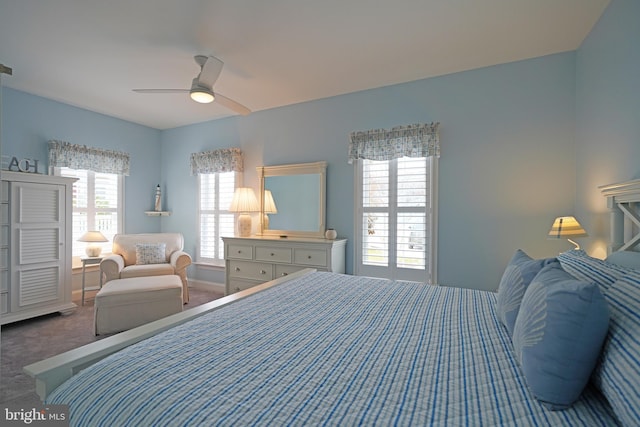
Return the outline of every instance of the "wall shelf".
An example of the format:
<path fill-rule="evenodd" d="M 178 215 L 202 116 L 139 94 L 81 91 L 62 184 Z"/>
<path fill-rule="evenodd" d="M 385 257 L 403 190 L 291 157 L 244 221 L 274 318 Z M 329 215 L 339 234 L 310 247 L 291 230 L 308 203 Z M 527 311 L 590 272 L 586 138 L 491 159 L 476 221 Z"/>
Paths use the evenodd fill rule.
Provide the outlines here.
<path fill-rule="evenodd" d="M 145 211 L 145 214 L 148 216 L 170 216 L 172 212 L 168 211 Z"/>

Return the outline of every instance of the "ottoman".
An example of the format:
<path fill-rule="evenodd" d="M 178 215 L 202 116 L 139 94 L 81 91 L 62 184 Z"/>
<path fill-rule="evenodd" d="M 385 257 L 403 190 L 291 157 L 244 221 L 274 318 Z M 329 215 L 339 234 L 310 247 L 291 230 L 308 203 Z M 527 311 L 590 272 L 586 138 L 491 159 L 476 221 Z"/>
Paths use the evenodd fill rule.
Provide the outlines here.
<path fill-rule="evenodd" d="M 182 291 L 182 281 L 177 275 L 163 275 L 129 278 L 112 280 L 106 283 L 95 296 L 94 309 L 95 335 L 119 332 L 127 330 L 159 319 L 175 313 L 181 312 L 183 308 Z"/>

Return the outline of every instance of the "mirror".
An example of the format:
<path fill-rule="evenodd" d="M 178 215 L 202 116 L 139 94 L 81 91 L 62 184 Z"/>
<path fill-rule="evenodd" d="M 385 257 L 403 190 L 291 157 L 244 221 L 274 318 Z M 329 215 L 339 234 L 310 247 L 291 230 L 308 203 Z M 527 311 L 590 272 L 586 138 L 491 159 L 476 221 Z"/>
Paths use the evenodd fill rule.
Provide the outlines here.
<path fill-rule="evenodd" d="M 309 163 L 258 167 L 261 214 L 261 234 L 285 237 L 309 237 L 324 238 L 325 229 L 326 183 L 326 162 Z"/>

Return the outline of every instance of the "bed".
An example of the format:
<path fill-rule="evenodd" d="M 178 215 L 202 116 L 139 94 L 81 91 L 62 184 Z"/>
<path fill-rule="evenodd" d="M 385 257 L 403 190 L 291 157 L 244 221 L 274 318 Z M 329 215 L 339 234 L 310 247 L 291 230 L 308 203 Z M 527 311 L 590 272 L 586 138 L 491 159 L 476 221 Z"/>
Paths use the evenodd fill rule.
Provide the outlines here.
<path fill-rule="evenodd" d="M 71 425 L 455 425 L 570 425 L 599 426 L 633 425 L 639 419 L 640 347 L 640 271 L 633 265 L 639 258 L 598 260 L 581 251 L 570 251 L 552 259 L 534 260 L 519 251 L 509 263 L 497 293 L 306 270 L 215 301 L 26 367 L 25 371 L 36 378 L 36 390 L 46 403 L 70 405 Z M 547 395 L 551 383 L 537 384 L 538 372 L 529 361 L 538 356 L 527 332 L 527 320 L 539 305 L 533 291 L 560 276 L 594 295 L 582 308 L 590 337 L 597 334 L 602 325 L 603 301 L 607 320 L 599 342 L 588 337 L 569 344 L 575 354 L 594 353 L 583 341 L 598 349 L 578 391 L 569 401 L 555 401 Z M 530 284 L 521 295 L 518 311 L 514 316 L 514 291 L 507 292 L 517 269 L 521 277 L 529 276 Z M 614 210 L 618 202 L 616 189 L 603 188 Z M 567 372 L 584 362 L 562 357 Z M 554 300 L 547 298 L 545 307 L 553 307 Z M 633 232 L 622 232 L 626 239 L 633 238 Z"/>

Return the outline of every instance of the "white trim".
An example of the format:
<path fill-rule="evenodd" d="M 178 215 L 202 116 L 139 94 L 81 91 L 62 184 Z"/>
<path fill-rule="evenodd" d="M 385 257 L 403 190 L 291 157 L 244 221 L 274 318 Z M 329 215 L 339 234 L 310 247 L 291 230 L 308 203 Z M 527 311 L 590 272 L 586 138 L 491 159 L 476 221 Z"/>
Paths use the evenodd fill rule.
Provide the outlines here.
<path fill-rule="evenodd" d="M 319 161 L 310 163 L 277 165 L 273 166 L 261 166 L 255 167 L 259 177 L 259 203 L 261 207 L 259 218 L 259 235 L 275 237 L 283 237 L 318 238 L 323 239 L 326 231 L 326 179 L 327 161 Z M 319 210 L 318 215 L 319 223 L 316 231 L 266 229 L 265 230 L 263 222 L 264 215 L 262 215 L 264 202 L 265 178 L 277 176 L 284 176 L 307 175 L 313 175 L 318 174 L 318 195 L 319 199 L 318 204 Z"/>
<path fill-rule="evenodd" d="M 214 292 L 220 292 L 224 294 L 226 288 L 224 283 L 212 282 L 203 280 L 195 279 L 188 279 L 189 287 L 191 288 Z"/>
<path fill-rule="evenodd" d="M 397 263 L 397 237 L 396 232 L 398 215 L 405 212 L 418 212 L 411 208 L 397 206 L 397 199 L 398 159 L 388 160 L 389 170 L 389 198 L 396 201 L 394 206 L 364 209 L 363 204 L 363 190 L 364 160 L 355 161 L 354 198 L 354 274 L 359 275 L 383 277 L 398 280 L 413 280 L 430 283 L 437 283 L 437 250 L 438 246 L 437 223 L 438 197 L 437 189 L 438 159 L 432 156 L 426 158 L 428 168 L 428 190 L 429 205 L 424 214 L 428 217 L 425 224 L 429 237 L 424 243 L 429 245 L 425 259 L 425 269 L 418 269 L 402 268 L 395 265 L 382 266 L 368 265 L 363 265 L 362 260 L 363 255 L 362 246 L 364 232 L 363 227 L 363 215 L 365 211 L 376 212 L 383 212 L 388 214 L 388 233 L 387 242 L 388 246 L 387 255 L 390 263 Z"/>
<path fill-rule="evenodd" d="M 197 195 L 196 218 L 197 233 L 196 242 L 196 251 L 194 264 L 204 266 L 208 265 L 213 266 L 217 266 L 217 262 L 219 262 L 220 266 L 224 266 L 224 253 L 219 254 L 220 258 L 216 259 L 212 258 L 203 258 L 201 252 L 202 235 L 201 230 L 201 204 L 200 206 L 202 186 L 201 180 L 204 175 L 216 175 L 215 182 L 215 192 L 219 191 L 219 187 L 220 183 L 219 174 L 224 173 L 234 173 L 234 190 L 242 185 L 243 178 L 240 172 L 231 171 L 229 172 L 217 172 L 209 174 L 198 174 L 196 178 L 197 180 Z M 219 225 L 219 214 L 225 210 L 219 208 L 214 211 L 218 221 L 218 233 L 220 232 Z M 237 215 L 234 215 L 234 230 L 237 220 Z M 221 239 L 223 235 L 219 235 L 218 238 Z M 215 200 L 219 203 L 219 198 Z"/>
<path fill-rule="evenodd" d="M 431 237 L 430 264 L 429 279 L 431 284 L 437 284 L 438 282 L 438 241 L 438 194 L 439 158 L 437 157 L 431 157 L 430 179 L 431 181 L 430 202 L 430 217 Z"/>
<path fill-rule="evenodd" d="M 225 267 L 225 261 L 226 260 L 222 259 L 219 264 L 209 261 L 196 261 L 192 262 L 192 265 L 202 269 L 208 270 L 219 271 L 224 271 Z"/>

